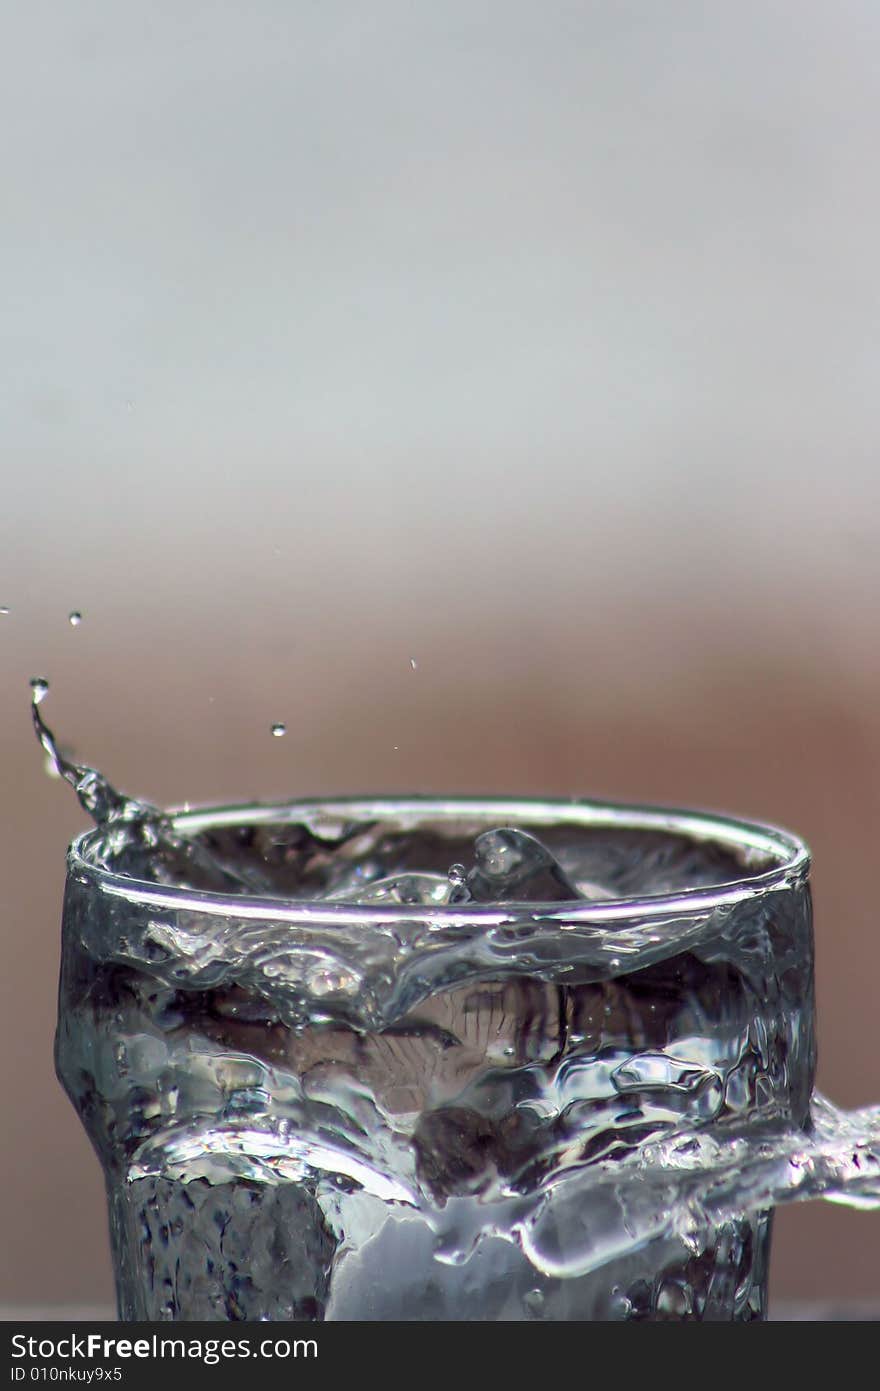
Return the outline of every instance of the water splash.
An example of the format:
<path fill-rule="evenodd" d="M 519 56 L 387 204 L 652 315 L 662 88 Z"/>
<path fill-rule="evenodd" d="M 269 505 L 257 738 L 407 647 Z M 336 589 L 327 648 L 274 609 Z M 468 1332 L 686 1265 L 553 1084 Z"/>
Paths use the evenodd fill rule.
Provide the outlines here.
<path fill-rule="evenodd" d="M 89 852 L 95 862 L 142 882 L 105 912 L 86 873 L 67 884 L 77 963 L 68 961 L 59 1049 L 61 1073 L 110 1172 L 119 1162 L 119 1136 L 129 1137 L 125 1174 L 110 1187 L 119 1215 L 121 1285 L 139 1317 L 159 1317 L 131 1272 L 145 1260 L 138 1233 L 151 1232 L 150 1260 L 193 1268 L 192 1290 L 214 1288 L 196 1266 L 202 1246 L 213 1269 L 218 1210 L 228 1211 L 227 1252 L 240 1243 L 251 1294 L 230 1268 L 235 1298 L 269 1299 L 279 1287 L 276 1263 L 258 1264 L 269 1231 L 288 1232 L 329 1317 L 364 1317 L 359 1290 L 401 1286 L 399 1309 L 412 1309 L 412 1280 L 429 1270 L 425 1299 L 460 1300 L 463 1318 L 477 1253 L 531 1317 L 584 1317 L 598 1289 L 618 1288 L 623 1318 L 641 1311 L 732 1309 L 761 1264 L 762 1212 L 782 1203 L 820 1197 L 859 1207 L 880 1208 L 880 1107 L 848 1113 L 807 1092 L 813 1057 L 807 889 L 662 923 L 592 925 L 571 912 L 585 902 L 729 883 L 741 868 L 716 845 L 665 832 L 583 845 L 556 827 L 495 826 L 476 835 L 465 811 L 458 831 L 313 811 L 296 820 L 208 825 L 188 836 L 172 815 L 118 793 L 97 771 L 62 753 L 41 712 L 50 684 L 38 676 L 31 683 L 33 725 L 46 755 L 98 825 Z M 301 900 L 310 907 L 294 924 L 268 905 L 216 916 L 198 905 L 143 907 L 144 882 L 277 899 L 288 914 Z M 188 1243 L 181 1253 L 161 1243 L 179 1218 Z M 647 1299 L 642 1271 L 657 1271 L 661 1251 L 663 1278 Z M 370 921 L 345 918 L 345 906 L 364 906 Z M 187 1317 L 215 1317 L 210 1307 L 192 1302 Z M 721 1296 L 716 1271 L 730 1271 L 731 1287 Z M 256 1242 L 247 1223 L 266 1222 Z"/>
<path fill-rule="evenodd" d="M 596 1166 L 588 1172 L 575 1168 L 548 1184 L 543 1196 L 517 1225 L 524 1249 L 535 1266 L 546 1274 L 585 1275 L 616 1255 L 670 1235 L 696 1242 L 700 1233 L 735 1221 L 742 1215 L 785 1203 L 823 1197 L 857 1208 L 880 1208 L 880 1106 L 844 1113 L 817 1092 L 812 1099 L 808 1131 L 780 1129 L 756 1133 L 747 1125 L 717 1136 L 700 1130 L 665 1138 L 651 1137 L 626 1156 Z"/>
<path fill-rule="evenodd" d="M 50 774 L 67 782 L 74 790 L 81 805 L 102 834 L 95 844 L 95 860 L 133 878 L 216 892 L 240 892 L 258 887 L 246 873 L 241 874 L 233 862 L 216 857 L 206 846 L 178 831 L 173 815 L 148 802 L 121 793 L 96 769 L 73 759 L 61 747 L 39 708 L 49 693 L 51 683 L 42 676 L 30 680 L 33 725 Z"/>
<path fill-rule="evenodd" d="M 153 807 L 120 794 L 101 773 L 89 766 L 72 761 L 62 752 L 53 732 L 46 723 L 39 708 L 51 689 L 49 681 L 41 676 L 30 679 L 33 725 L 38 739 L 54 773 L 72 786 L 82 807 L 99 826 L 115 822 L 129 822 L 147 819 L 162 819 L 162 813 Z"/>

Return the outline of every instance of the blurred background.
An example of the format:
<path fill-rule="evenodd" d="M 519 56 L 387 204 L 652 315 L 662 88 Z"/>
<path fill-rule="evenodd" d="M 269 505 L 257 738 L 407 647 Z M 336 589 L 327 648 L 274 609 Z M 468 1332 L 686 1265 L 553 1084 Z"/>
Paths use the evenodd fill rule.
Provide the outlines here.
<path fill-rule="evenodd" d="M 501 0 L 208 2 L 2 0 L 0 418 L 0 681 L 3 1139 L 0 1143 L 0 1305 L 110 1305 L 112 1296 L 99 1165 L 54 1077 L 51 1058 L 65 846 L 84 820 L 69 789 L 46 778 L 28 718 L 29 676 L 52 681 L 44 712 L 63 742 L 134 794 L 165 804 L 383 790 L 563 794 L 694 805 L 789 824 L 814 850 L 821 1088 L 846 1106 L 880 1099 L 876 1014 L 880 744 L 878 588 L 880 302 L 878 153 L 880 10 L 869 0 L 739 0 L 739 4 Z M 880 1216 L 812 1203 L 778 1214 L 771 1290 L 774 1299 L 880 1301 Z"/>

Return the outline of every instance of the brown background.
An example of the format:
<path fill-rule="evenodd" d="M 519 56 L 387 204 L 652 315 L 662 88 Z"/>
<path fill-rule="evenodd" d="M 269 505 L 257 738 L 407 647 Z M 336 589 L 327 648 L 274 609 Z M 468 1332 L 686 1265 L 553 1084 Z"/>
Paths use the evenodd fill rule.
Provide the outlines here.
<path fill-rule="evenodd" d="M 0 1304 L 107 1303 L 110 1287 L 100 1173 L 51 1069 L 64 846 L 83 821 L 68 790 L 44 778 L 27 716 L 28 677 L 52 679 L 46 714 L 64 740 L 132 792 L 166 803 L 390 789 L 595 795 L 701 806 L 790 824 L 815 850 L 821 1087 L 843 1104 L 880 1099 L 875 1009 L 880 953 L 875 924 L 880 787 L 877 510 L 878 222 L 876 180 L 880 17 L 868 4 L 474 4 L 299 7 L 265 2 L 233 14 L 211 4 L 15 8 L 15 54 L 4 57 L 4 311 L 0 325 L 2 476 L 0 632 L 2 1149 L 0 1153 Z M 776 1297 L 880 1298 L 880 1216 L 812 1203 L 779 1214 L 773 1271 Z"/>

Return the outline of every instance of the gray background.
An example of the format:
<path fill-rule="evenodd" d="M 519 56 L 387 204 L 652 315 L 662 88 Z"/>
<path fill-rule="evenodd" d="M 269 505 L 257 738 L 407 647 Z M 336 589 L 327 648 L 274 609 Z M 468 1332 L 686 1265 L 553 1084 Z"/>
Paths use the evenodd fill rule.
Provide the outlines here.
<path fill-rule="evenodd" d="M 584 794 L 695 804 L 790 823 L 814 846 L 822 1087 L 847 1105 L 880 1098 L 875 1018 L 880 962 L 875 916 L 880 789 L 878 686 L 878 149 L 880 10 L 868 0 L 711 3 L 313 3 L 0 3 L 0 448 L 0 681 L 3 1137 L 0 1158 L 0 1302 L 104 1303 L 111 1295 L 98 1168 L 51 1070 L 64 846 L 83 820 L 67 790 L 43 777 L 26 710 L 29 675 L 53 680 L 45 710 L 61 737 L 131 791 L 161 802 L 388 789 Z M 773 1289 L 780 1298 L 880 1297 L 880 1217 L 812 1203 L 778 1216 Z"/>

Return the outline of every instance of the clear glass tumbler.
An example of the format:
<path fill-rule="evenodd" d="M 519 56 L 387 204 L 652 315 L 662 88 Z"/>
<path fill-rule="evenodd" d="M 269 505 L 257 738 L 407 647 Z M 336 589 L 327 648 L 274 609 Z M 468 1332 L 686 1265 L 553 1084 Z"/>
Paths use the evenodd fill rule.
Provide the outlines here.
<path fill-rule="evenodd" d="M 197 847 L 200 861 L 127 858 L 106 828 L 83 835 L 69 850 L 56 1054 L 58 1073 L 94 1144 L 106 1177 L 120 1317 L 127 1320 L 347 1319 L 422 1320 L 754 1319 L 764 1316 L 770 1219 L 765 1187 L 737 1196 L 744 1146 L 765 1160 L 779 1135 L 797 1136 L 808 1126 L 814 1070 L 813 964 L 808 851 L 796 837 L 774 829 L 695 813 L 557 801 L 394 798 L 217 809 L 175 815 L 179 843 Z M 437 873 L 469 858 L 476 834 L 505 825 L 536 835 L 584 897 L 573 902 L 392 902 L 355 904 L 340 890 L 383 874 Z M 215 886 L 203 866 L 224 866 Z"/>

